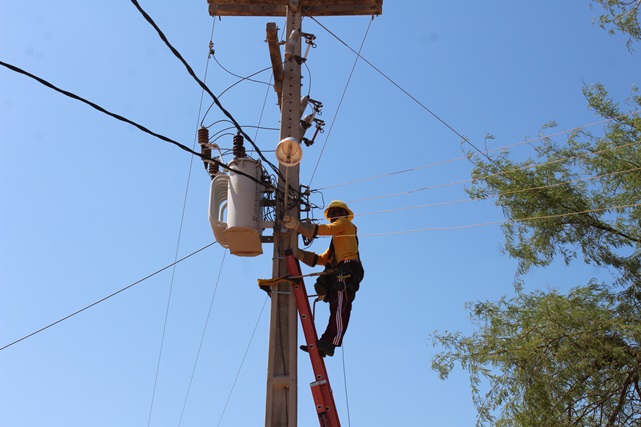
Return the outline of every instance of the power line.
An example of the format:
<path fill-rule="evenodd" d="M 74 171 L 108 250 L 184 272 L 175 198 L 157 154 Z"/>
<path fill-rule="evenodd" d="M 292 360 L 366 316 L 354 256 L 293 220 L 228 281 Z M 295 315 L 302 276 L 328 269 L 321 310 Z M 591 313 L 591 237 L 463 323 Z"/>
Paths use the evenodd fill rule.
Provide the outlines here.
<path fill-rule="evenodd" d="M 388 173 L 360 179 L 328 186 L 316 189 L 319 191 L 341 187 L 360 183 L 393 176 L 411 172 L 455 162 L 461 160 L 467 159 L 466 155 L 461 157 L 433 163 L 416 167 L 392 172 Z"/>
<path fill-rule="evenodd" d="M 228 91 L 235 86 L 246 80 L 257 82 L 255 80 L 251 80 L 250 77 L 268 70 L 272 69 L 272 68 L 271 64 L 270 66 L 262 69 L 254 73 L 249 76 L 241 78 L 241 79 L 234 83 L 224 90 L 218 95 L 218 99 L 219 98 Z M 271 84 L 263 82 L 260 83 L 262 83 L 271 86 Z"/>
<path fill-rule="evenodd" d="M 227 251 L 226 249 L 223 253 L 219 270 L 214 288 L 210 302 L 209 308 L 201 336 L 191 375 L 183 404 L 179 421 L 179 427 L 181 424 L 191 389 L 197 366 L 202 348 L 213 306 L 219 283 L 226 257 Z"/>
<path fill-rule="evenodd" d="M 226 410 L 232 395 L 241 372 L 243 367 L 251 345 L 263 314 L 266 304 L 270 297 L 266 295 L 260 312 L 244 353 L 229 393 L 224 406 L 219 420 L 217 426 L 220 426 Z"/>
<path fill-rule="evenodd" d="M 156 133 L 141 125 L 118 114 L 113 113 L 98 105 L 71 92 L 62 89 L 43 79 L 16 66 L 0 61 L 0 65 L 20 74 L 22 74 L 35 80 L 47 87 L 64 95 L 84 103 L 99 111 L 116 119 L 122 121 L 131 125 L 146 133 L 177 146 L 183 150 L 202 158 L 202 155 L 192 150 L 186 146 L 174 140 L 160 134 Z"/>
<path fill-rule="evenodd" d="M 161 39 L 174 55 L 185 67 L 190 76 L 207 92 L 224 115 L 228 117 L 246 140 L 250 142 L 262 160 L 266 163 L 278 174 L 280 174 L 279 169 L 264 156 L 254 142 L 242 128 L 232 115 L 222 105 L 219 100 L 207 86 L 205 83 L 200 80 L 191 67 L 178 51 L 171 44 L 163 32 L 149 15 L 141 7 L 137 0 L 131 0 L 131 1 L 145 19 L 156 31 Z"/>
<path fill-rule="evenodd" d="M 175 265 L 172 270 L 172 273 L 166 307 L 162 333 L 156 369 L 148 419 L 148 427 L 151 423 L 152 417 L 162 357 L 171 302 L 175 277 Z M 177 260 L 181 241 L 185 215 L 188 195 L 193 167 L 193 155 L 190 159 L 188 170 L 180 222 L 175 252 L 175 260 Z M 196 122 L 196 128 L 198 128 L 203 105 L 204 91 L 201 90 L 200 100 L 198 114 Z M 210 56 L 208 56 L 206 63 L 203 81 L 206 82 L 208 73 Z M 194 133 L 194 139 L 192 143 L 192 149 L 196 147 L 197 141 L 196 133 Z M 215 19 L 212 24 L 212 38 L 214 33 Z"/>
<path fill-rule="evenodd" d="M 271 83 L 274 76 L 270 75 L 270 86 L 267 88 L 263 102 L 260 115 L 259 116 L 258 123 L 256 127 L 256 131 L 254 135 L 254 139 L 257 140 L 260 129 L 262 129 L 261 125 L 265 111 L 268 97 L 270 92 L 269 87 L 271 87 Z M 266 128 L 266 127 L 263 129 L 270 130 L 273 128 Z"/>
<path fill-rule="evenodd" d="M 94 306 L 107 300 L 132 287 L 146 280 L 179 263 L 204 250 L 215 244 L 215 241 L 207 245 L 172 263 L 119 290 L 95 302 L 52 323 L 33 332 L 0 348 L 1 351 L 16 344 L 41 332 L 74 316 Z"/>
<path fill-rule="evenodd" d="M 400 196 L 412 194 L 418 192 L 468 183 L 477 180 L 485 179 L 500 175 L 500 173 L 493 173 L 495 174 L 485 175 L 480 177 L 465 179 L 447 183 L 433 185 L 396 193 L 368 197 L 349 201 L 349 203 L 353 203 Z M 518 167 L 507 171 L 508 173 L 538 168 L 543 166 L 566 161 L 570 159 L 575 159 L 591 155 L 595 155 L 614 151 L 641 143 L 636 141 L 631 143 L 606 149 L 563 158 L 540 163 L 534 163 L 525 167 Z M 640 168 L 633 168 L 625 170 L 612 172 L 564 182 L 551 184 L 546 186 L 524 188 L 513 192 L 499 193 L 490 195 L 487 197 L 495 197 L 510 194 L 516 192 L 521 192 L 552 187 L 564 184 L 569 184 L 588 180 L 637 171 Z"/>
<path fill-rule="evenodd" d="M 343 183 L 336 184 L 316 189 L 319 191 L 341 187 L 393 176 L 421 170 L 463 160 L 468 160 L 467 155 L 454 158 L 406 169 L 355 180 Z M 504 150 L 527 144 L 547 138 L 551 138 L 559 135 L 566 134 L 589 127 L 614 121 L 622 117 L 628 116 L 632 116 L 640 112 L 636 110 L 617 117 L 603 120 L 580 126 L 576 128 L 557 132 L 549 135 L 540 136 L 536 138 L 528 139 L 515 143 L 502 146 L 484 151 L 488 154 L 492 152 Z M 612 148 L 617 149 L 638 143 L 638 142 L 624 145 Z M 592 154 L 603 152 L 609 150 L 601 150 L 603 151 L 593 152 Z M 487 176 L 494 176 L 495 174 Z"/>
<path fill-rule="evenodd" d="M 499 193 L 489 194 L 488 193 L 487 198 L 494 197 L 498 197 L 516 194 L 530 191 L 539 190 L 556 187 L 563 185 L 572 184 L 606 177 L 631 173 L 641 171 L 641 167 L 637 167 L 630 169 L 592 176 L 561 182 L 541 186 L 533 187 Z M 464 199 L 411 206 L 364 213 L 355 214 L 355 216 L 369 215 L 402 211 L 430 207 L 449 205 L 474 201 L 479 200 L 469 198 L 468 199 Z M 349 204 L 368 199 L 362 199 L 354 201 L 349 201 Z"/>
<path fill-rule="evenodd" d="M 398 84 L 386 75 L 365 58 L 361 57 L 359 52 L 354 51 L 350 46 L 329 30 L 313 17 L 309 17 L 354 53 L 360 57 L 369 65 L 380 74 L 400 90 L 413 100 L 420 106 L 444 125 L 458 136 L 466 143 L 479 153 L 482 156 L 486 158 L 489 162 L 498 167 L 499 165 L 485 152 L 481 150 L 468 139 L 433 112 Z M 498 173 L 508 179 L 519 182 L 519 180 L 512 177 L 505 176 L 503 171 Z"/>
<path fill-rule="evenodd" d="M 212 55 L 215 61 L 219 66 L 222 70 L 233 76 L 238 78 L 242 81 L 247 80 L 255 83 L 259 83 L 270 87 L 272 86 L 271 82 L 266 82 L 258 80 L 250 79 L 255 75 L 272 68 L 271 66 L 255 73 L 251 75 L 244 77 L 233 72 L 229 70 L 221 64 L 218 60 L 215 55 Z M 238 83 L 237 81 L 234 85 Z M 223 94 L 221 93 L 219 97 Z"/>
<path fill-rule="evenodd" d="M 498 220 L 489 222 L 447 227 L 429 227 L 418 229 L 393 232 L 377 233 L 359 233 L 359 236 L 365 236 L 376 237 L 407 234 L 418 233 L 429 231 L 449 231 L 466 229 L 508 223 L 531 221 L 545 219 L 561 218 L 585 214 L 591 213 L 602 212 L 617 209 L 633 208 L 641 206 L 641 202 L 635 204 L 621 205 L 592 209 L 576 212 L 539 216 L 511 219 Z"/>
<path fill-rule="evenodd" d="M 309 182 L 310 187 L 312 182 L 323 154 L 325 149 L 335 122 L 339 111 L 352 78 L 357 62 L 360 57 L 360 53 L 363 47 L 370 29 L 373 19 L 369 23 L 362 41 L 360 46 L 358 55 L 355 60 L 346 84 L 342 94 L 329 130 L 320 153 L 316 164 Z M 315 20 L 313 17 L 310 18 Z"/>
<path fill-rule="evenodd" d="M 254 177 L 239 170 L 233 169 L 227 165 L 212 158 L 208 158 L 186 146 L 170 138 L 152 131 L 145 127 L 137 123 L 118 114 L 113 113 L 94 103 L 71 92 L 62 89 L 43 79 L 16 66 L 0 61 L 0 65 L 20 74 L 22 74 L 35 80 L 47 87 L 66 96 L 84 103 L 101 112 L 120 121 L 127 123 L 146 133 L 164 141 L 172 144 L 187 152 L 204 160 L 211 161 L 224 169 L 246 177 L 259 184 L 265 187 L 265 184 Z"/>
<path fill-rule="evenodd" d="M 351 426 L 351 419 L 350 412 L 349 397 L 347 379 L 346 367 L 345 356 L 346 350 L 345 343 L 342 344 L 342 349 L 341 353 L 342 357 L 342 363 L 344 383 L 345 398 L 346 404 L 348 424 L 348 427 Z"/>
<path fill-rule="evenodd" d="M 460 133 L 454 128 L 417 99 L 406 90 L 379 69 L 369 61 L 363 57 L 340 38 L 323 25 L 313 17 L 309 17 L 313 20 L 326 31 L 359 57 L 369 65 L 382 76 L 400 90 L 417 104 L 459 137 L 483 156 L 488 157 L 467 138 Z"/>

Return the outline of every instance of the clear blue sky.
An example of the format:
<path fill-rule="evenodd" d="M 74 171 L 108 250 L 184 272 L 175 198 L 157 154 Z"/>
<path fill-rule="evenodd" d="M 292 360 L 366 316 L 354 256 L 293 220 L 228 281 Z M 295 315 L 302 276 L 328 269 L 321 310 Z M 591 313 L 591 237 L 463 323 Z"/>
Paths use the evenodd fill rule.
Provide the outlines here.
<path fill-rule="evenodd" d="M 359 60 L 347 85 L 356 56 L 312 19 L 305 19 L 302 30 L 318 37 L 304 68 L 303 92 L 323 102 L 326 130 L 304 154 L 300 181 L 322 191 L 325 202 L 341 198 L 356 212 L 366 276 L 356 300 L 344 348 L 326 362 L 343 426 L 472 426 L 476 418 L 466 374 L 457 369 L 448 381 L 441 381 L 429 366 L 435 352 L 429 336 L 436 330 L 473 331 L 463 304 L 513 294 L 514 261 L 499 253 L 503 240 L 499 225 L 463 227 L 503 220 L 502 212 L 491 201 L 448 203 L 463 200 L 472 165 L 462 158 L 461 138 L 365 62 Z M 0 346 L 4 346 L 133 283 L 213 241 L 207 217 L 209 179 L 200 161 L 175 147 L 53 91 L 24 76 L 0 66 Z M 264 424 L 269 303 L 256 280 L 271 277 L 271 245 L 257 258 L 236 258 L 217 245 L 51 328 L 0 351 L 0 425 L 9 427 L 192 426 L 258 426 Z M 493 134 L 486 148 L 495 149 L 537 137 L 541 125 L 554 119 L 559 125 L 549 134 L 582 126 L 597 135 L 604 130 L 580 93 L 584 83 L 604 82 L 616 99 L 623 100 L 641 75 L 641 62 L 627 51 L 624 37 L 610 36 L 591 21 L 599 14 L 586 1 L 482 2 L 386 1 L 380 18 L 354 17 L 318 18 L 323 25 L 356 51 L 364 40 L 362 55 L 422 104 L 478 147 L 485 149 L 484 135 Z M 0 1 L 0 58 L 190 147 L 202 114 L 211 102 L 199 87 L 130 2 L 22 2 Z M 205 0 L 185 2 L 140 1 L 143 6 L 214 93 L 219 94 L 238 80 L 207 58 L 212 25 Z M 270 65 L 264 25 L 271 20 L 284 28 L 284 18 L 224 18 L 215 24 L 213 38 L 216 59 L 228 70 L 246 76 Z M 220 100 L 242 125 L 279 127 L 275 93 L 263 83 L 244 82 L 224 93 Z M 526 278 L 526 289 L 570 288 L 602 273 L 578 264 L 536 272 Z M 313 378 L 305 355 L 299 359 L 299 427 L 318 425 L 308 385 Z M 271 161 L 279 132 L 246 128 Z M 517 155 L 531 156 L 535 141 L 515 148 Z M 214 106 L 205 121 L 209 124 L 224 118 Z M 317 306 L 318 321 L 325 326 L 326 306 Z M 318 240 L 313 249 L 324 251 L 328 240 Z M 339 185 L 381 175 L 386 176 L 350 185 Z M 270 69 L 255 78 L 269 82 Z M 218 142 L 230 148 L 230 136 Z"/>

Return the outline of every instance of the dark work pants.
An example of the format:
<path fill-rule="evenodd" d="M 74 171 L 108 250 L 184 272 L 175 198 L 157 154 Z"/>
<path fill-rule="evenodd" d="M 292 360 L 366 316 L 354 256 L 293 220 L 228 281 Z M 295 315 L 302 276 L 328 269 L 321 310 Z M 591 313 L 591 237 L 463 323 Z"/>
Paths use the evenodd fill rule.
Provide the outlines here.
<path fill-rule="evenodd" d="M 357 269 L 352 275 L 353 280 L 349 279 L 345 280 L 336 279 L 334 289 L 328 292 L 324 300 L 330 303 L 330 313 L 327 327 L 320 339 L 324 341 L 329 342 L 336 346 L 341 346 L 343 338 L 348 326 L 353 302 L 359 287 L 359 283 L 362 278 L 362 270 L 358 264 Z M 352 270 L 352 266 L 359 263 L 350 263 L 348 270 Z"/>
<path fill-rule="evenodd" d="M 339 290 L 331 293 L 333 298 L 330 304 L 330 310 L 329 321 L 326 329 L 320 339 L 331 343 L 336 346 L 341 346 L 343 338 L 348 326 L 352 305 L 353 300 L 354 302 L 356 291 Z"/>

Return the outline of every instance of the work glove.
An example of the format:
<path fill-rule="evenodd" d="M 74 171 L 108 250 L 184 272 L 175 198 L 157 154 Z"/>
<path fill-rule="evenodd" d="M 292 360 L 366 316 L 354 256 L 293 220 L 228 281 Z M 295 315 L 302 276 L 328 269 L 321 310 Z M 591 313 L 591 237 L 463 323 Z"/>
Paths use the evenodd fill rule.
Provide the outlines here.
<path fill-rule="evenodd" d="M 288 215 L 285 215 L 283 219 L 283 224 L 285 228 L 290 229 L 296 229 L 298 225 L 299 221 L 295 219 Z"/>
<path fill-rule="evenodd" d="M 296 253 L 296 257 L 302 262 L 307 265 L 311 267 L 315 267 L 318 256 L 313 252 L 301 250 L 299 249 Z"/>
<path fill-rule="evenodd" d="M 310 222 L 298 222 L 296 226 L 297 231 L 307 239 L 311 240 L 315 238 L 317 234 L 318 226 Z"/>

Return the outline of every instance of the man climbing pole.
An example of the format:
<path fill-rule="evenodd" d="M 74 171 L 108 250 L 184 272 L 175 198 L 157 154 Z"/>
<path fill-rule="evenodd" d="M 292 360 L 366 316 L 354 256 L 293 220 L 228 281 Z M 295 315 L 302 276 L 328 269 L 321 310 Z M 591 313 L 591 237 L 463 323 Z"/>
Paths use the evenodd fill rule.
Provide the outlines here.
<path fill-rule="evenodd" d="M 318 350 L 322 356 L 333 356 L 335 348 L 341 346 L 349 321 L 352 304 L 364 276 L 364 272 L 359 254 L 357 232 L 357 228 L 352 222 L 354 214 L 344 202 L 336 200 L 331 202 L 323 214 L 331 223 L 318 225 L 310 223 L 301 222 L 288 216 L 284 217 L 284 226 L 289 229 L 294 229 L 308 239 L 313 239 L 319 236 L 332 236 L 329 248 L 321 254 L 301 250 L 297 250 L 297 258 L 308 266 L 325 265 L 325 271 L 318 279 L 315 285 L 315 289 L 320 299 L 330 304 L 330 314 L 327 328 L 318 342 Z M 301 349 L 307 352 L 307 346 L 303 345 Z"/>

